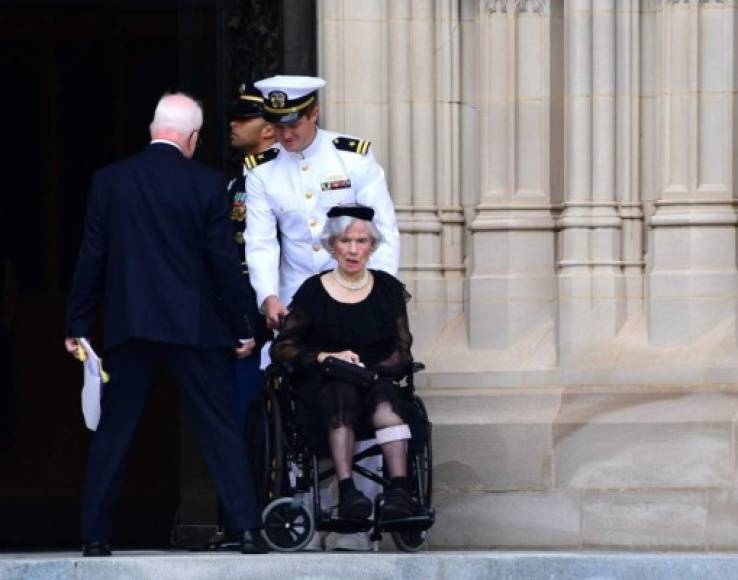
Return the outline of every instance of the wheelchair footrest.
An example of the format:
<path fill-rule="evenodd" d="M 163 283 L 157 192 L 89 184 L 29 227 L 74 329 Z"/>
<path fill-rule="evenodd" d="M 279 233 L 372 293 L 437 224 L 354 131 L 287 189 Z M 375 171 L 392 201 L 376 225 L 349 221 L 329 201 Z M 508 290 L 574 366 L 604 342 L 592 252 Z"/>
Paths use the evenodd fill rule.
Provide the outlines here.
<path fill-rule="evenodd" d="M 357 519 L 333 517 L 329 519 L 321 519 L 317 526 L 319 531 L 328 531 L 340 533 L 347 533 L 362 532 L 370 530 L 374 525 L 374 521 L 371 519 Z"/>
<path fill-rule="evenodd" d="M 405 518 L 390 520 L 381 520 L 378 525 L 382 531 L 387 531 L 391 532 L 398 531 L 411 531 L 416 530 L 420 531 L 429 529 L 433 524 L 435 520 L 435 511 L 429 510 L 425 515 L 421 515 Z"/>

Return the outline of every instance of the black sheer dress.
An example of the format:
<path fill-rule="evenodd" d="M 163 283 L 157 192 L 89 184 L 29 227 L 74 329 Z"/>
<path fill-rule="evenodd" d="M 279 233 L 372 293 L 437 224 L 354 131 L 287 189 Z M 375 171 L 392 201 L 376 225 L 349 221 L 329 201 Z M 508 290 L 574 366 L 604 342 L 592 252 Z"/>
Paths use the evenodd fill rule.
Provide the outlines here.
<path fill-rule="evenodd" d="M 371 270 L 374 279 L 372 289 L 365 299 L 357 303 L 341 303 L 332 298 L 325 289 L 320 279 L 321 274 L 308 278 L 294 296 L 284 327 L 274 342 L 270 352 L 274 362 L 291 362 L 295 369 L 295 399 L 303 432 L 315 449 L 323 453 L 327 451 L 327 437 L 328 429 L 344 425 L 354 427 L 358 439 L 374 437 L 369 419 L 380 402 L 390 402 L 394 411 L 404 418 L 407 404 L 399 398 L 391 380 L 403 377 L 411 360 L 412 337 L 409 330 L 406 303 L 411 298 L 400 281 L 385 272 Z M 385 378 L 370 389 L 364 390 L 354 384 L 328 379 L 323 376 L 317 358 L 319 352 L 336 352 L 349 349 L 357 353 L 365 366 Z"/>

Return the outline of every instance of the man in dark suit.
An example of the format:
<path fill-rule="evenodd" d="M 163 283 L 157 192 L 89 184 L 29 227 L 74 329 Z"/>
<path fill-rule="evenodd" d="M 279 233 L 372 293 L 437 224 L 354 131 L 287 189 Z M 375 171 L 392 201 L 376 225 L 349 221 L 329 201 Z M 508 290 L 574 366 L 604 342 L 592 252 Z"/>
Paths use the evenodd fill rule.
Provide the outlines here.
<path fill-rule="evenodd" d="M 82 512 L 84 556 L 109 555 L 112 509 L 128 449 L 160 365 L 169 366 L 184 396 L 230 524 L 238 531 L 242 553 L 260 553 L 267 550 L 258 533 L 261 524 L 255 501 L 243 441 L 232 410 L 232 348 L 239 359 L 250 353 L 247 293 L 232 239 L 228 216 L 229 205 L 223 176 L 191 160 L 197 146 L 203 115 L 199 104 L 184 94 L 171 94 L 159 100 L 150 129 L 152 141 L 143 152 L 96 172 L 89 196 L 84 236 L 74 277 L 68 311 L 66 347 L 71 354 L 77 353 L 78 338 L 91 336 L 96 308 L 103 296 L 105 308 L 105 368 L 111 379 L 104 387 L 101 418 L 89 451 Z"/>

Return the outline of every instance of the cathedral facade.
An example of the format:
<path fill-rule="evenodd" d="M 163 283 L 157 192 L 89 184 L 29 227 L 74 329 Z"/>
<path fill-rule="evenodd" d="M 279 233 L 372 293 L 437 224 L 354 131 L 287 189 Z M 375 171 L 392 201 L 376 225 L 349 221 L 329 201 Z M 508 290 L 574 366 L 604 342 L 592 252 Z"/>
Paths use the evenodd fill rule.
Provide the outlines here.
<path fill-rule="evenodd" d="M 738 5 L 734 0 L 363 0 L 318 1 L 318 72 L 329 82 L 322 96 L 322 125 L 367 139 L 386 170 L 402 234 L 402 276 L 410 292 L 416 357 L 429 368 L 417 378 L 434 422 L 435 501 L 439 516 L 430 538 L 435 547 L 735 549 L 738 545 L 735 418 L 738 413 L 738 353 L 735 318 L 738 293 L 735 180 L 738 175 Z"/>

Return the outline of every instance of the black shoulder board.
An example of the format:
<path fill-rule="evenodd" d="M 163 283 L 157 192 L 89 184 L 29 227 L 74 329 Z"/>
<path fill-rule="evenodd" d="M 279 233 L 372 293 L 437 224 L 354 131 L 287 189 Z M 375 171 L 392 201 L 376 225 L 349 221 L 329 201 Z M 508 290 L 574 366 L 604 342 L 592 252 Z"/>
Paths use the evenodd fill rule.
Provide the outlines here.
<path fill-rule="evenodd" d="M 367 154 L 371 145 L 370 141 L 347 137 L 338 137 L 333 139 L 333 143 L 336 148 L 340 150 L 354 152 L 363 155 Z"/>
<path fill-rule="evenodd" d="M 247 169 L 252 169 L 262 164 L 272 160 L 279 154 L 279 150 L 276 148 L 272 148 L 254 155 L 248 155 L 244 157 L 244 164 Z"/>

